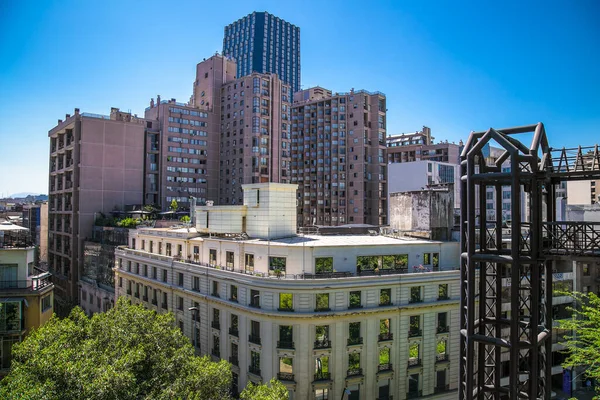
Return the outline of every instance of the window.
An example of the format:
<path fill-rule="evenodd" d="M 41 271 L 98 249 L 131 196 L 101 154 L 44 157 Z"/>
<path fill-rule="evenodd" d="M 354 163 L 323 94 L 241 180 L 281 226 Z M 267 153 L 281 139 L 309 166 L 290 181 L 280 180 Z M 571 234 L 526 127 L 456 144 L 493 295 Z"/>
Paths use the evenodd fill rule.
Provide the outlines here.
<path fill-rule="evenodd" d="M 213 308 L 213 314 L 212 327 L 215 329 L 220 329 L 220 310 L 216 308 Z"/>
<path fill-rule="evenodd" d="M 246 253 L 245 256 L 245 270 L 248 272 L 253 272 L 254 270 L 254 254 L 250 254 Z"/>
<path fill-rule="evenodd" d="M 360 327 L 361 323 L 359 322 L 351 322 L 353 323 L 349 323 L 349 332 L 348 345 L 362 344 L 362 339 L 360 331 Z"/>
<path fill-rule="evenodd" d="M 261 375 L 260 366 L 260 353 L 255 351 L 251 351 L 251 355 L 250 360 L 251 361 L 250 365 L 249 372 L 259 376 Z"/>
<path fill-rule="evenodd" d="M 158 242 L 158 254 L 162 254 L 162 242 Z"/>
<path fill-rule="evenodd" d="M 163 269 L 162 272 L 162 280 L 163 282 L 167 282 L 168 278 L 167 279 L 168 273 L 169 272 L 165 269 Z"/>
<path fill-rule="evenodd" d="M 178 286 L 183 287 L 184 283 L 184 277 L 183 273 L 178 273 Z"/>
<path fill-rule="evenodd" d="M 167 256 L 171 256 L 171 247 L 172 247 L 171 243 L 166 243 L 166 254 Z"/>
<path fill-rule="evenodd" d="M 361 291 L 351 291 L 349 294 L 349 308 L 351 309 L 358 308 L 362 308 L 361 297 Z"/>
<path fill-rule="evenodd" d="M 324 388 L 322 389 L 315 389 L 314 396 L 315 400 L 328 400 L 330 399 L 329 394 L 329 390 L 328 388 Z"/>
<path fill-rule="evenodd" d="M 448 284 L 441 284 L 439 285 L 438 286 L 438 300 L 445 300 L 449 299 L 449 297 Z"/>
<path fill-rule="evenodd" d="M 420 345 L 418 342 L 414 342 L 409 345 L 409 367 L 420 365 Z"/>
<path fill-rule="evenodd" d="M 421 293 L 421 288 L 420 286 L 410 287 L 410 296 L 409 303 L 415 303 L 422 302 Z"/>
<path fill-rule="evenodd" d="M 217 281 L 212 281 L 212 296 L 216 297 L 220 297 L 219 294 L 219 282 Z"/>
<path fill-rule="evenodd" d="M 279 306 L 278 310 L 281 311 L 294 311 L 293 308 L 293 294 L 289 293 L 280 293 L 279 296 Z"/>
<path fill-rule="evenodd" d="M 393 339 L 393 335 L 390 331 L 390 325 L 391 323 L 389 318 L 385 318 L 387 319 L 381 319 L 380 322 L 380 327 L 379 338 L 378 336 L 379 341 L 384 341 L 391 340 Z"/>
<path fill-rule="evenodd" d="M 220 357 L 220 343 L 219 336 L 213 336 L 213 340 L 212 355 L 214 355 L 216 357 Z"/>
<path fill-rule="evenodd" d="M 250 290 L 250 306 L 256 308 L 260 308 L 260 292 L 257 290 Z"/>
<path fill-rule="evenodd" d="M 408 336 L 410 337 L 414 337 L 421 336 L 422 332 L 420 326 L 420 319 L 421 319 L 419 315 L 415 316 L 410 316 L 409 321 L 409 332 Z"/>
<path fill-rule="evenodd" d="M 227 251 L 226 254 L 226 267 L 229 269 L 233 269 L 234 267 L 234 252 Z"/>
<path fill-rule="evenodd" d="M 238 302 L 238 289 L 236 285 L 231 285 L 230 288 L 230 301 Z"/>
<path fill-rule="evenodd" d="M 380 290 L 380 294 L 379 305 L 382 306 L 391 305 L 391 289 L 387 288 L 388 289 L 382 289 Z"/>
<path fill-rule="evenodd" d="M 583 264 L 582 268 L 582 272 L 583 276 L 590 276 L 590 271 L 589 264 Z"/>
<path fill-rule="evenodd" d="M 212 266 L 216 266 L 217 260 L 217 250 L 215 249 L 209 249 L 209 265 Z"/>
<path fill-rule="evenodd" d="M 447 319 L 447 312 L 442 312 L 437 314 L 437 332 L 439 333 L 443 333 L 448 332 L 449 329 Z"/>
<path fill-rule="evenodd" d="M 165 309 L 167 309 L 168 305 L 168 294 L 163 292 L 162 294 L 163 294 L 162 308 Z"/>
<path fill-rule="evenodd" d="M 384 347 L 379 350 L 379 364 L 378 371 L 380 371 L 391 370 L 390 355 L 390 348 L 386 347 Z"/>
<path fill-rule="evenodd" d="M 325 356 L 316 357 L 315 362 L 315 369 L 314 380 L 330 380 L 329 361 L 329 356 Z"/>
<path fill-rule="evenodd" d="M 152 267 L 152 278 L 156 280 L 157 280 L 157 267 Z"/>
<path fill-rule="evenodd" d="M 178 326 L 181 332 L 183 333 L 184 329 L 184 322 L 181 320 L 178 321 Z"/>
<path fill-rule="evenodd" d="M 423 256 L 423 265 L 431 265 L 431 253 L 424 253 Z"/>
<path fill-rule="evenodd" d="M 349 354 L 348 355 L 348 369 L 347 374 L 348 376 L 361 375 L 362 371 L 360 367 L 360 353 L 351 353 Z"/>
<path fill-rule="evenodd" d="M 443 339 L 438 340 L 436 347 L 436 362 L 441 362 L 446 361 L 448 360 L 447 349 L 447 339 L 445 338 L 441 338 Z"/>
<path fill-rule="evenodd" d="M 193 280 L 192 290 L 196 291 L 200 291 L 200 278 L 194 275 Z"/>
<path fill-rule="evenodd" d="M 122 277 L 119 277 L 119 287 L 123 287 L 123 281 Z"/>
<path fill-rule="evenodd" d="M 177 300 L 178 306 L 177 305 L 178 310 L 183 311 L 184 307 L 184 301 L 183 297 L 177 296 Z"/>
<path fill-rule="evenodd" d="M 52 308 L 51 295 L 46 295 L 48 296 L 43 297 L 41 301 L 42 308 L 42 312 L 44 312 L 51 308 Z"/>
<path fill-rule="evenodd" d="M 269 257 L 269 270 L 270 274 L 271 272 L 276 275 L 285 274 L 286 268 L 286 258 L 284 257 Z"/>
<path fill-rule="evenodd" d="M 333 272 L 333 257 L 321 257 L 315 259 L 315 272 L 316 274 Z"/>
<path fill-rule="evenodd" d="M 330 311 L 329 304 L 329 294 L 327 293 L 320 293 L 315 295 L 316 304 L 315 311 Z"/>
<path fill-rule="evenodd" d="M 238 316 L 234 314 L 231 314 L 230 319 L 231 327 L 230 325 L 229 333 L 237 337 L 239 333 Z"/>
<path fill-rule="evenodd" d="M 290 381 L 294 381 L 293 368 L 293 358 L 289 357 L 279 357 L 279 371 L 278 378 L 279 380 Z"/>
<path fill-rule="evenodd" d="M 249 339 L 250 342 L 261 345 L 260 332 L 260 322 L 251 320 L 251 333 Z"/>
<path fill-rule="evenodd" d="M 329 348 L 330 346 L 329 335 L 329 326 L 327 325 L 322 325 L 320 326 L 316 326 L 315 329 L 315 348 Z"/>
<path fill-rule="evenodd" d="M 292 326 L 280 326 L 279 329 L 279 341 L 277 345 L 278 348 L 293 349 L 294 349 L 293 336 L 293 330 Z"/>
<path fill-rule="evenodd" d="M 409 399 L 412 399 L 421 397 L 421 393 L 419 389 L 420 385 L 419 382 L 420 378 L 420 374 L 416 373 L 418 374 L 413 374 L 409 375 L 409 382 L 407 396 L 405 396 Z M 409 359 L 409 363 L 410 365 L 410 361 Z"/>

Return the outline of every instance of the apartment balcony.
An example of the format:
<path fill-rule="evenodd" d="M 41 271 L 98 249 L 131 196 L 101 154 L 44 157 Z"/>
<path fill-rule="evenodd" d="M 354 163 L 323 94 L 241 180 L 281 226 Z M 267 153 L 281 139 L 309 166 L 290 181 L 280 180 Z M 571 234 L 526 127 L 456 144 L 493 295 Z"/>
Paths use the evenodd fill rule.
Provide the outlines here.
<path fill-rule="evenodd" d="M 293 373 L 279 372 L 277 375 L 277 379 L 280 381 L 282 381 L 295 382 L 295 378 Z"/>
<path fill-rule="evenodd" d="M 314 381 L 327 381 L 331 380 L 331 374 L 328 372 L 319 372 L 314 374 Z"/>
<path fill-rule="evenodd" d="M 408 333 L 408 337 L 418 337 L 422 336 L 422 330 L 420 329 L 410 329 Z"/>
<path fill-rule="evenodd" d="M 449 326 L 445 325 L 447 326 L 438 326 L 437 328 L 437 332 L 438 334 L 443 333 L 448 333 L 449 331 Z"/>
<path fill-rule="evenodd" d="M 260 336 L 256 335 L 249 335 L 249 337 L 248 341 L 251 343 L 258 344 L 256 345 L 261 345 L 261 340 Z"/>
<path fill-rule="evenodd" d="M 348 346 L 361 345 L 363 344 L 363 339 L 362 337 L 358 337 L 356 338 L 348 338 L 347 340 L 347 344 Z"/>
<path fill-rule="evenodd" d="M 212 321 L 211 326 L 213 329 L 220 330 L 220 323 L 217 321 Z"/>
<path fill-rule="evenodd" d="M 53 285 L 50 279 L 51 275 L 49 272 L 44 272 L 37 275 L 28 277 L 26 280 L 8 280 L 0 281 L 0 295 L 4 295 L 8 293 L 19 293 L 38 292 Z"/>
<path fill-rule="evenodd" d="M 380 335 L 379 333 L 378 341 L 381 342 L 385 341 L 389 341 L 393 340 L 393 334 L 391 333 L 381 333 Z"/>
<path fill-rule="evenodd" d="M 421 298 L 412 298 L 410 299 L 409 300 L 409 304 L 423 303 L 421 302 L 425 301 Z"/>
<path fill-rule="evenodd" d="M 363 374 L 363 369 L 361 368 L 353 368 L 347 370 L 347 377 L 362 376 Z"/>
<path fill-rule="evenodd" d="M 447 385 L 442 385 L 434 387 L 434 393 L 436 394 L 446 392 L 450 390 L 450 388 L 449 384 L 445 384 Z"/>
<path fill-rule="evenodd" d="M 421 359 L 419 358 L 410 358 L 408 361 L 408 368 L 410 368 L 417 367 L 421 365 Z"/>
<path fill-rule="evenodd" d="M 327 349 L 331 348 L 331 341 L 327 339 L 321 339 L 323 340 L 318 340 L 314 342 L 314 349 Z"/>
<path fill-rule="evenodd" d="M 287 349 L 294 350 L 295 348 L 294 342 L 292 341 L 278 341 L 277 344 L 277 348 L 282 349 Z"/>
<path fill-rule="evenodd" d="M 406 397 L 407 395 L 407 399 L 416 399 L 422 397 L 422 391 L 418 390 L 420 391 L 415 391 L 407 392 Z"/>
<path fill-rule="evenodd" d="M 215 297 L 220 298 L 220 297 L 219 293 L 215 292 L 213 292 L 212 291 L 211 296 Z"/>
<path fill-rule="evenodd" d="M 378 367 L 377 372 L 383 372 L 392 371 L 392 364 L 390 363 L 387 363 L 383 364 L 379 364 Z"/>
<path fill-rule="evenodd" d="M 234 328 L 230 327 L 229 330 L 229 334 L 236 337 L 239 337 L 239 330 L 236 328 Z"/>
<path fill-rule="evenodd" d="M 235 366 L 239 366 L 239 361 L 237 356 L 230 356 L 229 358 L 229 362 L 233 365 Z"/>
<path fill-rule="evenodd" d="M 260 368 L 254 367 L 255 366 L 250 366 L 249 369 L 249 373 L 251 373 L 255 375 L 260 377 L 261 376 L 261 372 Z"/>
<path fill-rule="evenodd" d="M 249 305 L 251 307 L 259 309 L 261 308 L 259 302 L 252 301 Z"/>

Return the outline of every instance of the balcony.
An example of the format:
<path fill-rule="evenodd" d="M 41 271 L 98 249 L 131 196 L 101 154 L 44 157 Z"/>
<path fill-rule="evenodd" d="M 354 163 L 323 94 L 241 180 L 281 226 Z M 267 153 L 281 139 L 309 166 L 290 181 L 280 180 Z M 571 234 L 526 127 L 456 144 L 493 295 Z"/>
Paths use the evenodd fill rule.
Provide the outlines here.
<path fill-rule="evenodd" d="M 237 328 L 230 327 L 229 330 L 229 334 L 236 337 L 239 337 L 239 332 Z"/>
<path fill-rule="evenodd" d="M 229 358 L 229 362 L 233 365 L 235 366 L 239 366 L 239 361 L 237 356 L 230 356 Z"/>
<path fill-rule="evenodd" d="M 449 326 L 438 326 L 437 329 L 437 333 L 448 333 L 449 331 Z"/>
<path fill-rule="evenodd" d="M 237 297 L 231 297 L 230 296 L 229 301 L 233 302 L 238 303 L 238 301 Z M 199 289 L 196 289 L 196 291 L 199 291 Z"/>
<path fill-rule="evenodd" d="M 420 391 L 413 391 L 407 392 L 407 399 L 416 399 L 422 397 L 422 391 L 418 390 Z"/>
<path fill-rule="evenodd" d="M 25 329 L 25 320 L 17 316 L 11 317 L 0 322 L 0 333 L 4 334 L 13 333 L 19 333 Z"/>
<path fill-rule="evenodd" d="M 434 392 L 435 394 L 440 393 L 446 392 L 450 390 L 449 384 L 445 384 L 447 385 L 443 385 L 434 387 Z"/>
<path fill-rule="evenodd" d="M 318 307 L 320 308 L 315 308 L 314 312 L 325 312 L 330 311 L 332 310 L 328 307 Z"/>
<path fill-rule="evenodd" d="M 436 363 L 448 361 L 449 360 L 448 355 L 447 353 L 439 353 L 441 354 L 436 354 Z"/>
<path fill-rule="evenodd" d="M 45 272 L 38 275 L 29 277 L 27 280 L 14 280 L 0 281 L 0 293 L 11 292 L 17 292 L 21 293 L 41 291 L 41 290 L 52 285 L 52 283 L 50 280 L 51 275 L 49 272 Z"/>
<path fill-rule="evenodd" d="M 409 304 L 422 303 L 423 301 L 423 299 L 419 297 L 417 298 L 418 297 L 414 297 L 409 299 Z"/>
<path fill-rule="evenodd" d="M 212 321 L 211 325 L 213 329 L 220 330 L 220 325 L 219 321 Z"/>
<path fill-rule="evenodd" d="M 220 295 L 216 292 L 212 292 L 211 294 L 213 297 L 220 298 Z"/>
<path fill-rule="evenodd" d="M 249 306 L 255 308 L 259 309 L 261 308 L 259 303 L 258 302 L 254 302 L 254 301 L 250 303 Z"/>
<path fill-rule="evenodd" d="M 378 372 L 381 372 L 392 371 L 392 365 L 391 363 L 388 363 L 384 364 L 379 364 L 378 367 Z"/>
<path fill-rule="evenodd" d="M 294 350 L 295 348 L 294 342 L 292 341 L 278 341 L 277 344 L 277 348 L 282 349 L 289 349 Z"/>
<path fill-rule="evenodd" d="M 408 361 L 408 368 L 416 367 L 421 365 L 421 359 L 419 358 L 410 358 Z"/>
<path fill-rule="evenodd" d="M 363 343 L 363 339 L 362 337 L 359 337 L 355 338 L 348 338 L 347 341 L 347 345 L 349 346 L 358 345 L 362 345 Z"/>
<path fill-rule="evenodd" d="M 250 366 L 249 369 L 249 373 L 251 373 L 255 375 L 260 377 L 261 376 L 261 372 L 260 368 L 254 367 L 255 366 Z"/>
<path fill-rule="evenodd" d="M 385 341 L 389 341 L 393 340 L 393 334 L 388 332 L 389 333 L 383 333 L 379 334 L 378 341 L 381 342 Z"/>
<path fill-rule="evenodd" d="M 280 381 L 282 381 L 295 382 L 295 378 L 293 373 L 279 372 L 277 375 L 277 379 Z"/>
<path fill-rule="evenodd" d="M 248 339 L 250 343 L 255 343 L 253 344 L 261 345 L 261 340 L 260 336 L 256 335 L 249 335 L 249 339 Z"/>
<path fill-rule="evenodd" d="M 349 309 L 358 309 L 363 308 L 363 306 L 359 304 L 350 304 L 348 308 Z"/>
<path fill-rule="evenodd" d="M 362 376 L 363 374 L 363 372 L 362 368 L 353 368 L 347 370 L 347 377 Z"/>
<path fill-rule="evenodd" d="M 408 337 L 418 337 L 422 336 L 422 330 L 420 329 L 410 329 L 408 333 Z"/>
<path fill-rule="evenodd" d="M 327 381 L 331 380 L 331 374 L 328 372 L 319 372 L 314 374 L 314 381 Z"/>
<path fill-rule="evenodd" d="M 324 339 L 320 340 L 316 340 L 314 343 L 314 349 L 327 349 L 331 348 L 331 341 L 327 339 Z"/>

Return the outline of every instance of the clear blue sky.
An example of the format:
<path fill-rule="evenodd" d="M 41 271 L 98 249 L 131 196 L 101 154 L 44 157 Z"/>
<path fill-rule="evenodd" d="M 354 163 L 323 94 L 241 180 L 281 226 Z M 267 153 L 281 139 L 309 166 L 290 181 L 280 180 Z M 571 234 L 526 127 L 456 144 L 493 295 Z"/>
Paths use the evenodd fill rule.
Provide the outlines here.
<path fill-rule="evenodd" d="M 388 100 L 388 134 L 417 131 L 424 125 L 430 126 L 436 139 L 465 140 L 471 130 L 544 122 L 553 147 L 600 143 L 600 4 L 597 0 L 555 1 L 458 2 L 454 1 L 260 1 L 228 1 L 225 8 L 220 1 L 29 1 L 0 1 L 0 185 L 0 195 L 26 191 L 47 193 L 48 147 L 47 131 L 77 106 L 83 111 L 108 114 L 111 105 L 142 115 L 152 96 L 189 100 L 196 63 L 222 49 L 223 26 L 253 11 L 267 11 L 301 27 L 302 82 L 304 86 L 320 85 L 338 92 L 361 88 L 385 92 Z"/>

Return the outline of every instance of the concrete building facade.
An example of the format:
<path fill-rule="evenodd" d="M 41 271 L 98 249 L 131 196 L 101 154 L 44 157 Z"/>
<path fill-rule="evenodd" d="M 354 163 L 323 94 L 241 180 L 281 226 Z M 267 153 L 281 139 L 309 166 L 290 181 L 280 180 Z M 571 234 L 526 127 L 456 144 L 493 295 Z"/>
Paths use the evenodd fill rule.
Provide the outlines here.
<path fill-rule="evenodd" d="M 387 158 L 388 164 L 410 162 L 425 160 L 442 162 L 454 164 L 459 164 L 459 158 L 462 147 L 462 141 L 457 144 L 445 142 L 434 143 L 435 138 L 431 136 L 431 128 L 424 126 L 422 130 L 411 134 L 392 135 L 387 137 Z"/>
<path fill-rule="evenodd" d="M 76 109 L 73 116 L 67 114 L 65 121 L 59 120 L 57 126 L 51 129 L 48 135 L 50 139 L 48 221 L 48 266 L 53 275 L 57 305 L 68 309 L 78 301 L 78 282 L 83 259 L 83 245 L 85 238 L 91 236 L 92 227 L 97 213 L 108 213 L 116 209 L 122 209 L 127 204 L 143 204 L 144 146 L 146 121 L 113 108 L 109 116 L 83 113 Z"/>
<path fill-rule="evenodd" d="M 291 182 L 298 184 L 298 226 L 358 224 L 385 225 L 387 221 L 387 197 L 386 130 L 386 99 L 383 93 L 360 90 L 334 94 L 326 89 L 316 87 L 295 93 L 292 109 L 291 150 Z"/>
<path fill-rule="evenodd" d="M 223 54 L 236 60 L 238 65 L 238 77 L 246 77 L 254 72 L 277 74 L 280 79 L 291 87 L 294 93 L 301 88 L 300 45 L 300 28 L 280 18 L 265 12 L 254 12 L 224 27 Z"/>
<path fill-rule="evenodd" d="M 196 213 L 196 228 L 140 229 L 130 236 L 128 247 L 116 249 L 116 294 L 161 312 L 172 311 L 182 332 L 190 337 L 198 353 L 232 362 L 235 392 L 250 382 L 264 382 L 275 376 L 283 382 L 294 399 L 339 399 L 347 389 L 353 399 L 432 397 L 448 399 L 456 398 L 458 349 L 449 345 L 457 341 L 459 287 L 457 265 L 458 243 L 367 235 L 295 236 L 294 200 L 295 185 L 258 184 L 245 186 L 245 205 L 225 207 L 200 207 Z M 422 265 L 434 260 L 439 263 L 436 273 Z M 252 227 L 253 214 L 265 216 Z M 279 219 L 287 221 L 278 229 L 271 228 Z M 235 230 L 245 221 L 248 225 L 246 231 Z"/>

